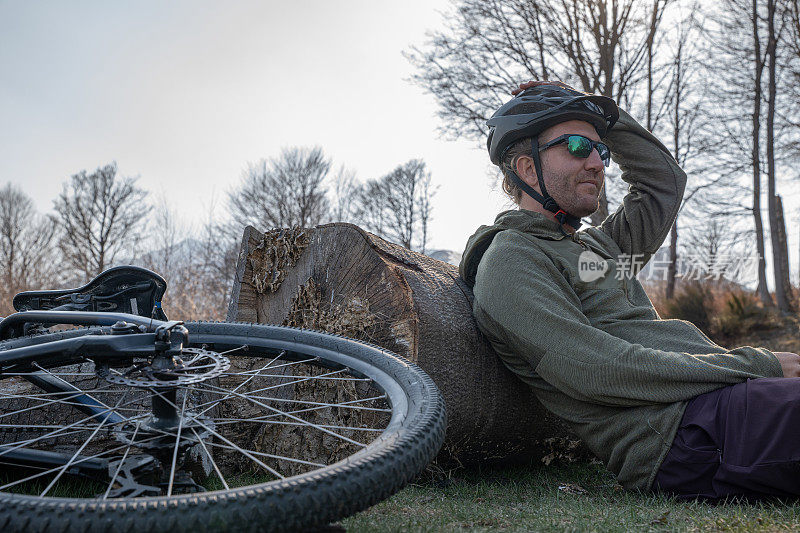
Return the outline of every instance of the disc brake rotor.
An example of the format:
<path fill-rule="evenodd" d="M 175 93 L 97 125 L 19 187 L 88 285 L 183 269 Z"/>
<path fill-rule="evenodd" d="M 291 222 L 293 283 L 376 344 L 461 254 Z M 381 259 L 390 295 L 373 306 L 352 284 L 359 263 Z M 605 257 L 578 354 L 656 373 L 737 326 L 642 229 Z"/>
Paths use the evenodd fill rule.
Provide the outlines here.
<path fill-rule="evenodd" d="M 122 371 L 104 366 L 97 368 L 96 372 L 99 377 L 111 383 L 115 384 L 146 388 L 157 387 L 171 387 L 180 386 L 202 382 L 219 376 L 230 368 L 230 360 L 219 353 L 198 348 L 182 348 L 182 358 L 172 367 L 167 369 L 153 367 L 150 362 L 140 363 Z"/>

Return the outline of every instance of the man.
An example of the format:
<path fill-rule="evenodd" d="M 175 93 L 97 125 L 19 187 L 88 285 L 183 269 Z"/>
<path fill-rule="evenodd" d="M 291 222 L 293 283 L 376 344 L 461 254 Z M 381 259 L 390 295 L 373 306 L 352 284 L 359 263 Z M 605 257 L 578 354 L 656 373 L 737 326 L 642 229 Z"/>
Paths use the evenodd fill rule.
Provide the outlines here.
<path fill-rule="evenodd" d="M 532 387 L 543 405 L 566 422 L 627 488 L 666 491 L 687 497 L 720 498 L 731 496 L 800 496 L 800 357 L 791 353 L 774 353 L 762 348 L 742 347 L 729 350 L 717 345 L 690 322 L 660 319 L 635 275 L 662 243 L 676 218 L 687 178 L 664 145 L 607 97 L 582 94 L 560 83 L 529 82 L 488 121 L 490 159 L 504 171 L 504 187 L 520 208 L 499 214 L 493 226 L 482 226 L 469 240 L 460 267 L 461 276 L 474 288 L 474 317 L 506 366 Z M 581 218 L 595 212 L 609 159 L 613 156 L 630 188 L 619 209 L 597 226 L 579 230 Z"/>

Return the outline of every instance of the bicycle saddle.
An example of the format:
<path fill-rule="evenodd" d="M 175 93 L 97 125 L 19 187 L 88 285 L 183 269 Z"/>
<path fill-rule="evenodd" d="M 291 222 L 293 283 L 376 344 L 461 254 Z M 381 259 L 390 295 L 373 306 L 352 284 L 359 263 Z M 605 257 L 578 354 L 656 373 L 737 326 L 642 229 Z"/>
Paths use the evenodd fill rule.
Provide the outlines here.
<path fill-rule="evenodd" d="M 127 313 L 163 320 L 168 320 L 161 307 L 161 300 L 166 290 L 166 281 L 159 275 L 147 269 L 134 266 L 120 266 L 106 270 L 85 285 L 75 289 L 28 291 L 18 293 L 13 299 L 13 307 L 18 311 L 45 310 L 56 310 Z"/>

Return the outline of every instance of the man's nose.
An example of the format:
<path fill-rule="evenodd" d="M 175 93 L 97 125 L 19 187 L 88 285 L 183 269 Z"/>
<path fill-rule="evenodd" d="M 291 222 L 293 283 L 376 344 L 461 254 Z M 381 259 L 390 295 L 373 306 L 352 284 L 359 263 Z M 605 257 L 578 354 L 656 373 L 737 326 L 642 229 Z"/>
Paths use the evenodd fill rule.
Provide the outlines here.
<path fill-rule="evenodd" d="M 597 172 L 604 169 L 604 164 L 601 158 L 597 149 L 596 148 L 591 151 L 590 155 L 586 159 L 586 161 L 584 165 L 587 170 L 592 170 Z"/>

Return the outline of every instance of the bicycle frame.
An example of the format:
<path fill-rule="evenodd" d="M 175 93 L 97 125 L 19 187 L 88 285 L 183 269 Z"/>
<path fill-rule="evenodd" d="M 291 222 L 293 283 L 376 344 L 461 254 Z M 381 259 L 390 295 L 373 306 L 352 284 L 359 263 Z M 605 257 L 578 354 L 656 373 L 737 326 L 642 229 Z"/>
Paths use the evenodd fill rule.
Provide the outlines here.
<path fill-rule="evenodd" d="M 27 323 L 110 326 L 108 335 L 89 335 L 31 346 L 11 349 L 0 352 L 0 375 L 11 369 L 23 367 L 33 367 L 37 360 L 46 357 L 55 364 L 71 361 L 81 356 L 91 356 L 94 361 L 112 364 L 115 359 L 129 360 L 134 357 L 150 357 L 169 348 L 179 350 L 184 341 L 188 340 L 185 334 L 177 335 L 176 343 L 159 347 L 159 341 L 169 341 L 164 334 L 182 323 L 178 321 L 166 322 L 137 315 L 118 313 L 66 311 L 27 311 L 15 313 L 0 321 L 0 339 L 13 338 Z M 125 420 L 110 408 L 67 382 L 44 371 L 31 371 L 24 379 L 96 420 L 102 425 L 113 425 Z M 76 458 L 60 453 L 0 446 L 0 462 L 20 466 L 66 465 L 69 461 L 76 464 Z M 76 468 L 87 475 L 107 473 L 108 461 L 93 459 L 82 460 L 78 459 Z M 61 358 L 54 358 L 54 354 L 61 354 Z"/>

